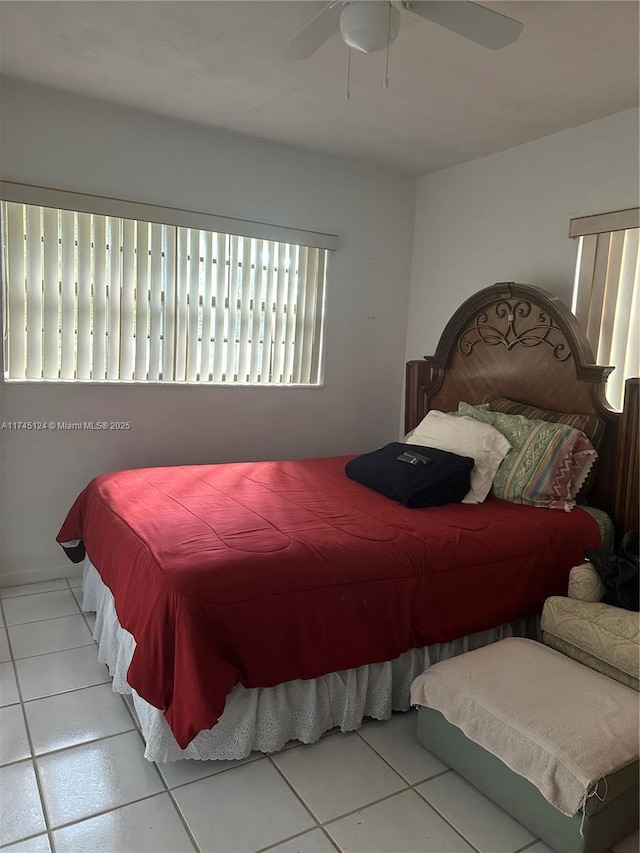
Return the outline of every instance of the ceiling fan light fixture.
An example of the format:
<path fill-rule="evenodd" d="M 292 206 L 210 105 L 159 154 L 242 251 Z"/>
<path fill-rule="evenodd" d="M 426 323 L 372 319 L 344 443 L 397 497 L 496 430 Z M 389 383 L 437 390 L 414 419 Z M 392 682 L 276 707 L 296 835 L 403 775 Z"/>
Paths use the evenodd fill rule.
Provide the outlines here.
<path fill-rule="evenodd" d="M 368 53 L 383 49 L 394 42 L 399 32 L 401 16 L 397 8 L 389 3 L 378 0 L 357 0 L 345 6 L 340 15 L 340 30 L 343 40 L 348 46 L 361 52 Z"/>

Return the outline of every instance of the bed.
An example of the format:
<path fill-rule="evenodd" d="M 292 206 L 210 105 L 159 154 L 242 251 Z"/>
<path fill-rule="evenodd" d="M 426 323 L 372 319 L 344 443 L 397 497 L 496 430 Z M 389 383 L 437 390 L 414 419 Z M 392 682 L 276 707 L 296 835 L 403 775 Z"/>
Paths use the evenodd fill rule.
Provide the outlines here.
<path fill-rule="evenodd" d="M 151 760 L 243 758 L 252 750 L 274 752 L 293 739 L 311 742 L 336 725 L 344 731 L 357 728 L 365 715 L 381 719 L 409 707 L 409 684 L 432 662 L 508 636 L 537 636 L 537 616 L 547 596 L 565 592 L 569 568 L 582 559 L 584 547 L 600 547 L 604 516 L 578 508 L 565 513 L 490 498 L 482 504 L 408 509 L 344 477 L 345 458 L 135 470 L 105 475 L 89 483 L 70 511 L 57 539 L 74 561 L 84 560 L 84 609 L 97 611 L 95 630 L 100 659 L 109 666 L 116 691 L 131 695 Z M 604 399 L 604 382 L 610 368 L 594 366 L 590 349 L 574 318 L 558 300 L 536 287 L 506 283 L 483 290 L 464 303 L 448 323 L 434 356 L 407 364 L 406 427 L 410 432 L 430 410 L 454 411 L 461 400 L 474 405 L 495 394 L 554 411 L 597 417 L 606 427 L 589 502 L 623 526 L 637 507 L 637 488 L 629 463 L 637 430 L 637 383 L 630 382 L 624 414 L 611 412 Z"/>

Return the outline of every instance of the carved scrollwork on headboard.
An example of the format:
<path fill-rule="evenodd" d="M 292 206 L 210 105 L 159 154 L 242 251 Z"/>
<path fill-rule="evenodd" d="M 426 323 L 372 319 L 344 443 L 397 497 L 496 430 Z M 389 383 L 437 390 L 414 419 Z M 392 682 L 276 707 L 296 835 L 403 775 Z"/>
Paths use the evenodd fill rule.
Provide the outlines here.
<path fill-rule="evenodd" d="M 605 382 L 613 367 L 595 364 L 594 354 L 582 328 L 570 311 L 555 295 L 533 285 L 501 282 L 472 294 L 454 313 L 446 324 L 434 354 L 407 363 L 407 382 L 405 432 L 413 429 L 430 410 L 455 411 L 461 401 L 480 405 L 488 395 L 498 395 L 548 411 L 596 415 L 605 421 L 606 427 L 593 487 L 589 497 L 590 504 L 608 512 L 614 519 L 618 532 L 622 532 L 637 522 L 638 504 L 638 380 L 628 380 L 624 413 L 614 412 L 606 401 Z"/>
<path fill-rule="evenodd" d="M 546 345 L 552 350 L 553 357 L 558 361 L 565 361 L 571 357 L 571 351 L 566 342 L 564 334 L 547 312 L 534 308 L 530 302 L 520 299 L 498 301 L 487 311 L 483 310 L 476 314 L 471 325 L 458 337 L 458 351 L 464 355 L 470 355 L 474 347 L 480 343 L 490 346 L 504 345 L 508 351 L 516 346 L 531 347 Z"/>

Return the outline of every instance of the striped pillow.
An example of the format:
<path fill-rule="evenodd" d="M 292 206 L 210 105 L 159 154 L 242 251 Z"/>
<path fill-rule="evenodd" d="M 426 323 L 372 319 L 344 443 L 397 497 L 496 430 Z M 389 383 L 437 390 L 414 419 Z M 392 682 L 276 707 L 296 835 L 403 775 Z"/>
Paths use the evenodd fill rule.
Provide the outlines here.
<path fill-rule="evenodd" d="M 598 453 L 604 436 L 606 425 L 605 421 L 596 415 L 557 412 L 521 403 L 502 396 L 493 394 L 485 397 L 484 401 L 492 411 L 515 415 L 521 415 L 527 418 L 565 424 L 583 432 Z M 597 467 L 597 459 L 590 469 L 579 492 L 575 496 L 578 503 L 584 503 L 594 481 Z"/>
<path fill-rule="evenodd" d="M 583 432 L 598 452 L 604 435 L 606 425 L 604 420 L 596 415 L 591 415 L 557 412 L 540 408 L 525 404 L 497 395 L 490 395 L 485 397 L 483 402 L 488 403 L 490 410 L 507 414 L 521 415 L 529 419 L 535 419 L 564 424 L 571 426 Z"/>
<path fill-rule="evenodd" d="M 575 505 L 575 497 L 583 484 L 597 456 L 596 451 L 582 432 L 568 425 L 491 411 L 485 405 L 476 407 L 461 402 L 457 413 L 494 426 L 505 435 L 512 447 L 500 465 L 493 482 L 492 495 L 516 503 L 568 511 Z"/>

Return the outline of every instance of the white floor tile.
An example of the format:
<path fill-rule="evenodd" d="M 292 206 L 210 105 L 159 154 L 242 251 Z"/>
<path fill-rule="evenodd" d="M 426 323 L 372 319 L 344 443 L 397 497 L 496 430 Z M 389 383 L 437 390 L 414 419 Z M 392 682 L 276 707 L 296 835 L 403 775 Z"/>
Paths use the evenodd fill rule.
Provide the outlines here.
<path fill-rule="evenodd" d="M 167 785 L 170 789 L 232 769 L 263 757 L 260 753 L 256 753 L 242 760 L 184 760 L 163 763 L 157 761 L 157 765 Z"/>
<path fill-rule="evenodd" d="M 625 839 L 617 843 L 613 848 L 614 853 L 637 853 L 640 848 L 640 831 L 637 830 Z"/>
<path fill-rule="evenodd" d="M 52 827 L 92 816 L 102 811 L 118 807 L 162 791 L 163 787 L 155 767 L 143 757 L 143 745 L 137 733 L 130 733 L 51 754 L 37 759 L 44 796 Z"/>
<path fill-rule="evenodd" d="M 0 663 L 5 662 L 11 660 L 11 656 L 8 642 L 7 633 L 7 629 L 0 629 Z"/>
<path fill-rule="evenodd" d="M 303 746 L 274 756 L 274 761 L 320 822 L 324 822 L 406 787 L 406 783 L 365 743 L 354 733 L 327 738 L 309 746 Z"/>
<path fill-rule="evenodd" d="M 187 833 L 168 795 L 160 794 L 149 799 L 129 805 L 55 831 L 53 835 L 57 850 L 66 853 L 138 853 L 145 851 L 156 853 L 185 853 L 194 849 Z"/>
<path fill-rule="evenodd" d="M 67 579 L 70 587 L 73 589 L 82 589 L 83 581 L 82 574 L 76 576 L 70 577 Z"/>
<path fill-rule="evenodd" d="M 4 627 L 4 619 L 1 609 L 0 612 L 0 628 Z"/>
<path fill-rule="evenodd" d="M 510 816 L 455 772 L 451 772 L 420 785 L 416 790 L 423 796 L 472 844 L 482 853 L 510 853 L 535 840 L 536 836 Z"/>
<path fill-rule="evenodd" d="M 553 850 L 540 840 L 539 839 L 536 843 L 526 849 L 523 853 L 557 853 Z"/>
<path fill-rule="evenodd" d="M 110 681 L 107 668 L 98 662 L 96 646 L 92 645 L 20 660 L 16 662 L 18 676 L 24 700 L 30 700 Z"/>
<path fill-rule="evenodd" d="M 96 616 L 95 612 L 86 612 L 84 615 L 89 628 L 92 633 L 95 627 L 96 620 Z"/>
<path fill-rule="evenodd" d="M 5 663 L 0 663 L 0 707 L 10 705 L 18 702 L 19 698 L 13 666 L 10 661 Z"/>
<path fill-rule="evenodd" d="M 368 721 L 359 731 L 359 735 L 363 738 L 411 784 L 425 780 L 448 769 L 448 767 L 419 743 L 416 736 L 417 720 L 417 712 L 413 710 L 406 713 L 396 713 L 387 721 Z"/>
<path fill-rule="evenodd" d="M 72 587 L 71 592 L 77 602 L 79 607 L 82 609 L 83 597 L 83 591 L 81 586 L 79 587 Z"/>
<path fill-rule="evenodd" d="M 414 792 L 409 790 L 327 825 L 326 829 L 344 853 L 416 853 L 420 851 L 431 853 L 472 853 L 472 849 Z"/>
<path fill-rule="evenodd" d="M 9 630 L 13 650 L 14 658 L 23 658 L 93 644 L 93 639 L 82 616 L 78 614 L 70 616 L 13 626 Z"/>
<path fill-rule="evenodd" d="M 268 760 L 262 759 L 174 790 L 174 796 L 188 825 L 203 853 L 248 853 L 277 842 L 314 826 L 313 820 Z"/>
<path fill-rule="evenodd" d="M 0 590 L 0 594 L 3 599 L 13 597 L 67 589 L 67 584 L 65 579 L 54 580 L 9 587 L 4 587 Z"/>
<path fill-rule="evenodd" d="M 29 761 L 0 768 L 0 813 L 3 817 L 0 821 L 0 845 L 11 843 L 46 830 L 45 822 L 32 763 Z"/>
<path fill-rule="evenodd" d="M 13 705 L 8 707 L 0 708 L 0 765 L 22 760 L 31 757 L 30 749 L 21 705 Z"/>
<path fill-rule="evenodd" d="M 51 849 L 48 838 L 46 834 L 42 834 L 24 841 L 2 848 L 2 853 L 51 853 Z"/>
<path fill-rule="evenodd" d="M 267 853 L 336 853 L 336 848 L 321 829 L 315 829 L 293 839 L 271 848 Z"/>
<path fill-rule="evenodd" d="M 25 704 L 25 708 L 35 752 L 39 754 L 80 744 L 103 737 L 126 732 L 134 729 L 134 724 L 119 695 L 113 692 L 110 683 L 32 701 Z"/>
<path fill-rule="evenodd" d="M 8 626 L 49 619 L 64 616 L 74 615 L 78 613 L 78 605 L 69 589 L 21 596 L 4 600 L 3 605 Z"/>

